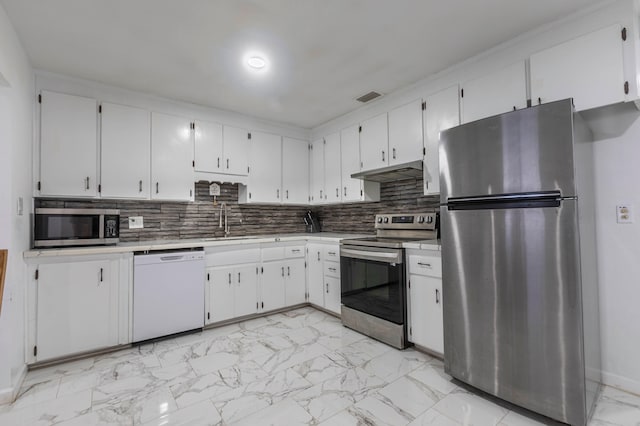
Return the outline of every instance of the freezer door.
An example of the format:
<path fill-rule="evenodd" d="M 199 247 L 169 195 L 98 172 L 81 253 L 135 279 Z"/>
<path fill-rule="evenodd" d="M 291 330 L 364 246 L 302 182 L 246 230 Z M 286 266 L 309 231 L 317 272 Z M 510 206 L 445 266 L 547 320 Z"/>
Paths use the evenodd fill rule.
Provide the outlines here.
<path fill-rule="evenodd" d="M 508 113 L 459 126 L 442 132 L 439 145 L 441 190 L 441 202 L 446 203 L 449 198 L 486 195 L 554 191 L 560 191 L 563 198 L 575 196 L 573 137 L 573 109 L 571 100 L 564 100 Z"/>
<path fill-rule="evenodd" d="M 445 357 L 445 370 L 455 378 L 508 401 L 566 423 L 578 425 L 586 422 L 581 291 L 576 200 L 564 200 L 558 207 L 494 209 L 488 208 L 473 210 L 441 208 Z"/>

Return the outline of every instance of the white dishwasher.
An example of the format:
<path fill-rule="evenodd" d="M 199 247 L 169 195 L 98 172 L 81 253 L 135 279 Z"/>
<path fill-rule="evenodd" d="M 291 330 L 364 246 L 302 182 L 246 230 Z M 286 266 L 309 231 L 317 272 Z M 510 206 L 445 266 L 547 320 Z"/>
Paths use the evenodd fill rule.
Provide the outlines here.
<path fill-rule="evenodd" d="M 133 343 L 195 329 L 201 329 L 204 325 L 205 252 L 201 250 L 187 251 L 165 251 L 148 254 L 135 254 L 134 259 L 133 309 Z"/>

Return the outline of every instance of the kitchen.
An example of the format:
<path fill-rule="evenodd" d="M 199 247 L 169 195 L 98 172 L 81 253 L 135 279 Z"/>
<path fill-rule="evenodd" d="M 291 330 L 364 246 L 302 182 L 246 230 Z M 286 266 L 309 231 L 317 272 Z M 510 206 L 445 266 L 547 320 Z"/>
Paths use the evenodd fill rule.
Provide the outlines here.
<path fill-rule="evenodd" d="M 634 1 L 615 1 L 591 6 L 553 24 L 546 24 L 562 15 L 539 22 L 522 35 L 522 30 L 432 71 L 432 76 L 420 81 L 428 72 L 409 77 L 408 83 L 388 91 L 377 87 L 349 88 L 349 105 L 328 112 L 314 111 L 321 119 L 306 122 L 292 112 L 284 116 L 269 91 L 251 80 L 237 82 L 239 75 L 226 77 L 274 102 L 249 109 L 227 104 L 224 110 L 200 106 L 202 99 L 187 101 L 177 93 L 161 97 L 142 93 L 153 90 L 95 82 L 109 79 L 99 74 L 79 78 L 42 63 L 32 68 L 39 35 L 26 29 L 37 19 L 25 19 L 15 2 L 3 1 L 2 32 L 2 99 L 2 208 L 0 224 L 4 230 L 1 245 L 10 249 L 7 278 L 0 322 L 0 344 L 3 360 L 0 375 L 0 392 L 10 398 L 25 376 L 25 362 L 33 364 L 30 336 L 35 319 L 30 308 L 33 265 L 41 260 L 21 256 L 32 248 L 30 215 L 33 207 L 116 208 L 122 212 L 121 241 L 144 249 L 149 241 L 224 237 L 225 226 L 220 227 L 220 205 L 225 202 L 230 236 L 260 236 L 282 232 L 296 234 L 300 241 L 252 241 L 268 250 L 312 244 L 313 233 L 308 236 L 301 216 L 310 208 L 320 216 L 324 232 L 347 234 L 372 234 L 375 213 L 422 213 L 438 207 L 437 172 L 418 179 L 374 184 L 348 179 L 330 158 L 347 158 L 339 151 L 352 139 L 371 147 L 380 132 L 367 130 L 381 124 L 375 118 L 384 115 L 388 131 L 386 155 L 391 158 L 395 129 L 410 129 L 409 125 L 394 127 L 394 117 L 404 120 L 401 108 L 421 98 L 427 106 L 441 105 L 443 121 L 453 98 L 454 110 L 463 112 L 457 119 L 466 122 L 526 106 L 529 98 L 534 105 L 545 90 L 557 91 L 543 65 L 564 79 L 560 88 L 581 88 L 580 93 L 559 92 L 573 100 L 594 131 L 596 219 L 603 381 L 611 393 L 617 388 L 636 394 L 640 392 L 638 363 L 637 314 L 633 302 L 638 295 L 635 255 L 640 249 L 634 223 L 618 223 L 616 206 L 631 208 L 636 201 L 634 155 L 638 113 L 631 108 L 637 99 L 637 9 Z M 50 107 L 53 92 L 89 99 L 105 108 L 126 105 L 154 116 L 189 117 L 185 124 L 221 123 L 223 132 L 233 129 L 250 130 L 253 146 L 260 140 L 274 148 L 256 154 L 269 160 L 262 170 L 243 176 L 198 170 L 200 156 L 195 156 L 196 166 L 187 165 L 188 173 L 207 173 L 204 177 L 169 178 L 168 184 L 183 183 L 178 201 L 163 197 L 166 181 L 148 181 L 163 159 L 150 159 L 142 194 L 105 196 L 110 187 L 105 184 L 108 170 L 113 178 L 128 170 L 125 160 L 134 158 L 121 145 L 112 168 L 105 167 L 109 152 L 93 150 L 97 164 L 89 164 L 86 186 L 94 193 L 86 195 L 47 192 L 47 184 L 85 163 L 73 157 L 69 164 L 51 161 L 42 166 L 41 159 L 55 159 L 56 152 L 40 153 L 41 111 L 60 111 Z M 599 70 L 616 63 L 623 76 L 614 82 L 615 90 L 594 85 L 586 71 L 582 82 L 570 66 L 575 61 L 582 70 Z M 568 52 L 584 52 L 584 42 L 593 50 L 600 46 L 598 36 L 613 33 L 613 25 L 621 51 L 611 59 L 611 49 L 604 49 L 583 65 L 584 55 L 567 59 Z M 420 138 L 424 129 L 425 174 L 437 167 L 429 143 L 440 128 L 430 128 L 429 107 L 423 112 L 419 107 Z M 294 174 L 302 172 L 288 167 L 294 163 L 301 147 L 302 155 L 311 157 L 311 175 L 305 179 L 280 177 L 269 183 L 269 170 L 278 169 Z M 352 99 L 370 90 L 382 90 L 386 95 L 356 110 Z M 285 258 L 248 257 L 243 265 L 285 262 Z M 110 258 L 112 272 L 127 281 L 129 268 Z M 307 197 L 336 197 L 336 190 L 341 202 L 309 202 Z M 128 339 L 126 322 L 115 326 L 125 345 Z M 143 218 L 143 228 L 129 229 L 130 218 Z M 209 195 L 211 181 L 221 183 L 219 196 Z M 360 158 L 364 163 L 379 161 L 378 151 L 370 150 L 375 155 Z M 535 63 L 540 76 L 547 79 L 546 86 L 534 79 Z M 325 180 L 321 188 L 314 187 L 316 172 Z M 342 203 L 345 196 L 360 198 L 359 202 Z M 158 74 L 174 71 L 157 66 Z M 211 268 L 237 266 L 215 263 Z M 302 187 L 302 199 L 292 200 Z M 359 196 L 347 183 L 362 190 Z M 139 191 L 138 178 L 132 191 Z M 619 35 L 624 27 L 627 40 Z M 118 295 L 125 296 L 126 284 Z M 98 182 L 105 192 L 98 194 Z M 338 185 L 331 182 L 342 175 Z"/>

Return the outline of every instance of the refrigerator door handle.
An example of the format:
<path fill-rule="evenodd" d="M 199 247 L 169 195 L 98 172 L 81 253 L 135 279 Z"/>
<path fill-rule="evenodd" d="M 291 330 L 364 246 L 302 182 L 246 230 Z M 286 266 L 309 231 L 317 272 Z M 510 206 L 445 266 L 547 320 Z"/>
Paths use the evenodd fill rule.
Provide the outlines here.
<path fill-rule="evenodd" d="M 464 197 L 449 198 L 447 204 L 448 210 L 467 210 L 488 209 L 511 208 L 529 208 L 552 207 L 559 207 L 562 200 L 563 199 L 559 191 L 547 191 L 543 192 L 534 192 L 511 194 L 502 194 L 482 196 Z"/>

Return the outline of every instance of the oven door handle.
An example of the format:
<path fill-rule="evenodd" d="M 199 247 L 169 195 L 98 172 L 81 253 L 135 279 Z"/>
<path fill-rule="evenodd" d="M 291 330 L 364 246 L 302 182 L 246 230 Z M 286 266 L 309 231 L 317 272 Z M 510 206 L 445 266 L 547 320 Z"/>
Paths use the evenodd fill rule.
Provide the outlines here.
<path fill-rule="evenodd" d="M 402 252 L 382 252 L 374 251 L 358 250 L 347 248 L 342 247 L 340 251 L 340 256 L 344 257 L 367 260 L 377 261 L 387 263 L 402 263 Z"/>

